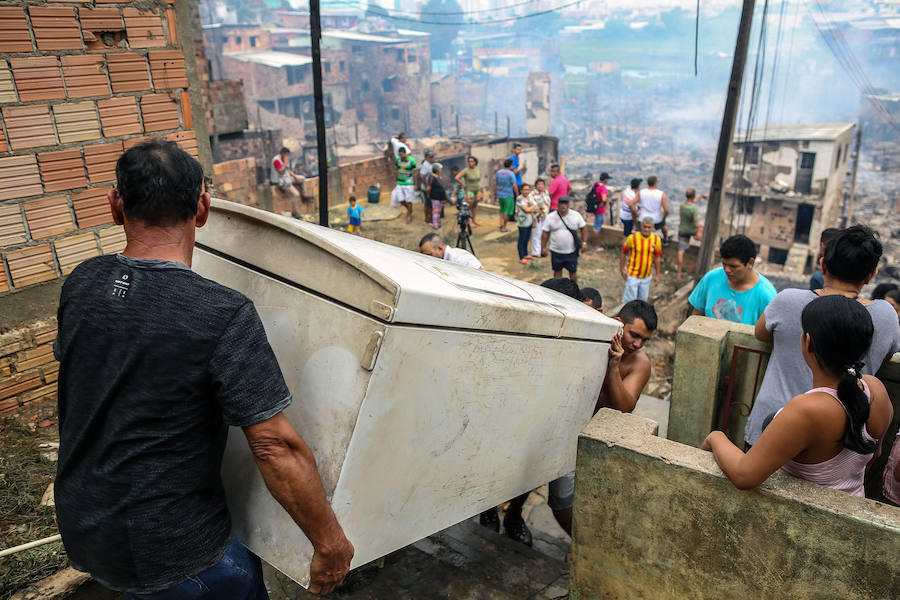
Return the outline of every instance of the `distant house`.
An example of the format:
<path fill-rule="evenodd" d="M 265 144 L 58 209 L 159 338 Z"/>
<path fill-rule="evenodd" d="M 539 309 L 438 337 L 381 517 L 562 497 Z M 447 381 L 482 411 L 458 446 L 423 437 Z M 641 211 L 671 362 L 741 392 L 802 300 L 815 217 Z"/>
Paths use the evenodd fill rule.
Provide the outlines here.
<path fill-rule="evenodd" d="M 839 225 L 842 217 L 844 187 L 855 125 L 850 123 L 774 126 L 736 135 L 730 163 L 730 171 L 721 212 L 720 236 L 724 238 L 737 233 L 745 234 L 757 243 L 764 270 L 796 276 L 813 271 L 821 230 Z"/>

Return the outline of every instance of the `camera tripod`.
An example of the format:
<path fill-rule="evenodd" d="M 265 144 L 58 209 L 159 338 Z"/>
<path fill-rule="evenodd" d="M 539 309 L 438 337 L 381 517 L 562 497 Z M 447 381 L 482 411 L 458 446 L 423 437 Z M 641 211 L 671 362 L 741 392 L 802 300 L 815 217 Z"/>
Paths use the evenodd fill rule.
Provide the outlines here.
<path fill-rule="evenodd" d="M 459 231 L 456 243 L 456 247 L 468 250 L 475 256 L 475 251 L 471 241 L 472 228 L 467 217 L 459 221 Z"/>

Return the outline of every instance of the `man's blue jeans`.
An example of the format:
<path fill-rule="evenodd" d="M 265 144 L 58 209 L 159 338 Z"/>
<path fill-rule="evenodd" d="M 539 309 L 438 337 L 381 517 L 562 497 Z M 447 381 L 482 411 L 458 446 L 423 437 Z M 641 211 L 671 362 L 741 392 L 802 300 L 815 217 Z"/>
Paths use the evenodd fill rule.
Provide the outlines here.
<path fill-rule="evenodd" d="M 626 280 L 625 289 L 622 302 L 626 303 L 632 300 L 638 299 L 646 301 L 648 298 L 650 285 L 652 281 L 652 275 L 645 278 L 637 278 L 629 275 Z"/>
<path fill-rule="evenodd" d="M 127 600 L 186 600 L 190 599 L 243 600 L 268 600 L 268 595 L 264 585 L 260 559 L 240 543 L 233 535 L 222 559 L 211 567 L 167 589 L 155 593 L 139 595 L 125 593 Z"/>

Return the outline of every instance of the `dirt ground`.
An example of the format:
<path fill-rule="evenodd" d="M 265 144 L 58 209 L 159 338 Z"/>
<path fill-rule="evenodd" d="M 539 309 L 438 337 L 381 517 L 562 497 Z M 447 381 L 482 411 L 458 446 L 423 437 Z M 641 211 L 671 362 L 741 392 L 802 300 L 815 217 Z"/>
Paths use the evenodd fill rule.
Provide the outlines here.
<path fill-rule="evenodd" d="M 473 229 L 472 243 L 477 256 L 487 271 L 538 284 L 553 276 L 549 257 L 531 261 L 528 265 L 519 264 L 517 252 L 517 229 L 514 223 L 509 224 L 507 234 L 498 231 L 498 211 L 492 206 L 479 206 L 478 219 L 482 226 Z M 605 247 L 603 252 L 587 251 L 578 262 L 578 282 L 581 287 L 594 287 L 601 293 L 607 313 L 619 306 L 624 289 L 624 281 L 619 272 L 620 246 L 616 244 Z M 369 213 L 377 213 L 378 220 L 364 220 L 360 231 L 363 237 L 416 251 L 420 239 L 426 234 L 434 231 L 430 224 L 425 223 L 422 205 L 415 205 L 413 222 L 408 225 L 400 210 L 388 208 L 383 203 Z M 647 345 L 646 350 L 653 363 L 652 376 L 644 393 L 663 399 L 671 390 L 672 364 L 674 353 L 674 336 L 658 331 Z M 660 284 L 651 286 L 649 301 L 659 308 L 665 305 L 675 291 L 688 281 L 675 279 L 676 266 L 664 260 Z M 446 244 L 456 246 L 458 230 L 455 208 L 447 207 L 440 232 Z M 330 212 L 331 227 L 346 230 L 346 204 L 333 207 Z M 678 326 L 660 321 L 660 328 L 673 330 Z M 588 227 L 592 225 L 591 217 L 587 217 Z"/>

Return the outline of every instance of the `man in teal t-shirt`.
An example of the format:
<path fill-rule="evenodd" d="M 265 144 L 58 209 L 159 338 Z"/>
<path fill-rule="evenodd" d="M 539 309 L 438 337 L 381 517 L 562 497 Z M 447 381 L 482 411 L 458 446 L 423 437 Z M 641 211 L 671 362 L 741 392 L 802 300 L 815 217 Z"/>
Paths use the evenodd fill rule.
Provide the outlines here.
<path fill-rule="evenodd" d="M 725 240 L 719 248 L 723 266 L 707 273 L 700 281 L 689 298 L 694 314 L 708 317 L 753 325 L 777 293 L 770 281 L 753 269 L 756 256 L 756 244 L 744 235 L 735 235 Z"/>

